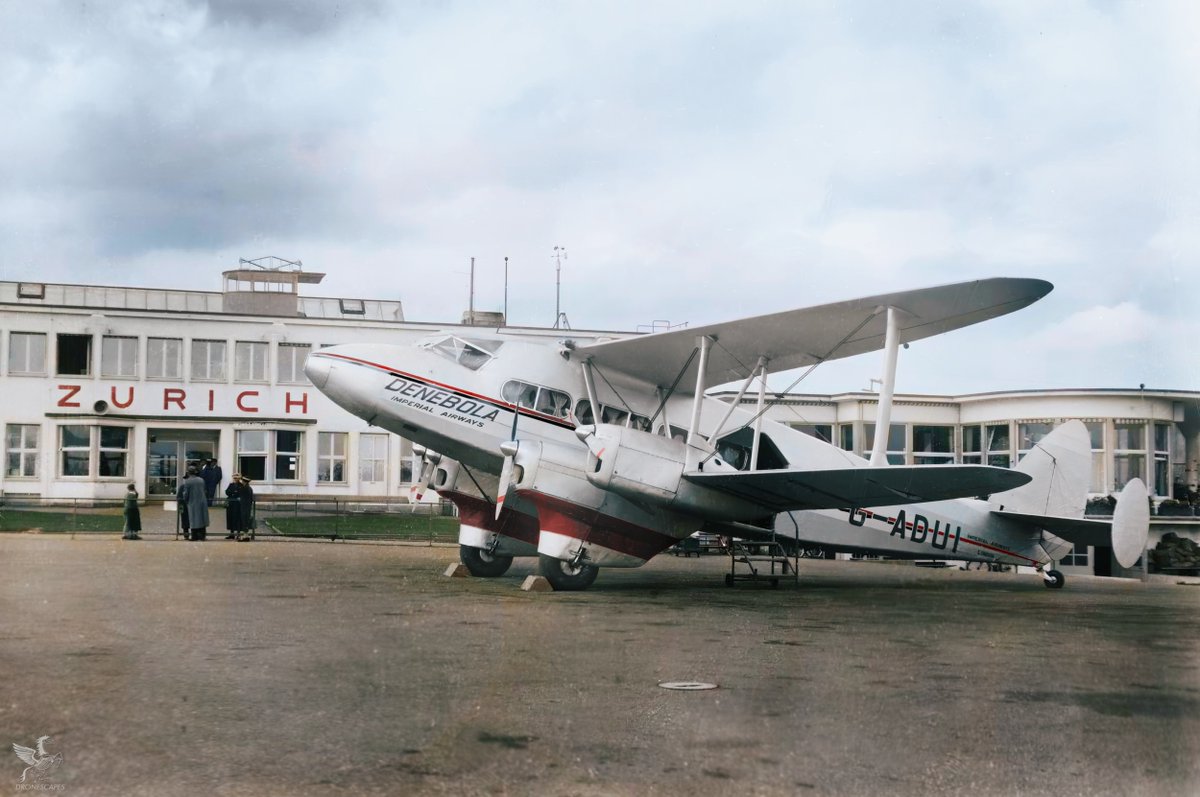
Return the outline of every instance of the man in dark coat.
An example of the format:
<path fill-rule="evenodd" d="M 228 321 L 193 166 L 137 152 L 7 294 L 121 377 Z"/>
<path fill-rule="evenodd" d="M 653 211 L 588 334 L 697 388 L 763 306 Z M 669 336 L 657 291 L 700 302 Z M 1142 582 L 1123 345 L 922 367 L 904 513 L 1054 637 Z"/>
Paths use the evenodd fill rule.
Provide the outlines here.
<path fill-rule="evenodd" d="M 242 488 L 240 498 L 240 502 L 242 510 L 242 526 L 238 538 L 239 542 L 253 539 L 256 526 L 256 513 L 255 498 L 250 479 L 243 477 L 241 481 Z"/>
<path fill-rule="evenodd" d="M 199 476 L 197 470 L 193 466 L 188 468 L 188 476 L 185 480 L 181 489 L 183 503 L 186 507 L 191 533 L 191 540 L 196 541 L 204 541 L 206 537 L 206 529 L 210 522 L 205 482 Z"/>
<path fill-rule="evenodd" d="M 218 489 L 223 477 L 223 473 L 216 460 L 211 458 L 207 460 L 200 473 L 205 485 L 205 491 L 208 505 L 212 506 Z"/>

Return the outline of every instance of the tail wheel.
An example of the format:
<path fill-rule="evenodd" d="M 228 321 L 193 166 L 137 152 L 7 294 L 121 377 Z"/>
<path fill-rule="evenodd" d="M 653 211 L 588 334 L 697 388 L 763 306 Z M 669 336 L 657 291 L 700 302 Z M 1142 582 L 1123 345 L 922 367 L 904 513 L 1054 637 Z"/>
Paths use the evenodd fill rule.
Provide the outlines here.
<path fill-rule="evenodd" d="M 492 554 L 483 549 L 464 545 L 460 545 L 460 560 L 473 576 L 490 578 L 500 576 L 507 572 L 512 563 L 512 557 Z"/>
<path fill-rule="evenodd" d="M 1065 583 L 1065 578 L 1064 574 L 1057 570 L 1052 569 L 1046 572 L 1045 583 L 1046 588 L 1055 589 L 1059 589 L 1063 587 Z"/>
<path fill-rule="evenodd" d="M 592 565 L 581 564 L 575 565 L 566 561 L 544 555 L 539 555 L 539 570 L 556 591 L 575 591 L 584 590 L 594 582 L 598 574 L 599 568 Z"/>

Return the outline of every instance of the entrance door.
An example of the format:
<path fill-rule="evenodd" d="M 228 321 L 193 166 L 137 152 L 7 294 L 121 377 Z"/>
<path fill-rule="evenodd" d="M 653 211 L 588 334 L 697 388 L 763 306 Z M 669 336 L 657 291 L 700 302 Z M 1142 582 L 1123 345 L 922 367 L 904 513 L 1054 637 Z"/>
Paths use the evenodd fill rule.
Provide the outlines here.
<path fill-rule="evenodd" d="M 359 493 L 366 495 L 387 495 L 387 482 L 388 434 L 364 433 L 359 435 Z"/>
<path fill-rule="evenodd" d="M 220 432 L 205 430 L 171 429 L 150 429 L 147 451 L 147 497 L 174 498 L 188 465 L 196 465 L 198 470 L 209 458 L 216 458 L 217 444 Z"/>

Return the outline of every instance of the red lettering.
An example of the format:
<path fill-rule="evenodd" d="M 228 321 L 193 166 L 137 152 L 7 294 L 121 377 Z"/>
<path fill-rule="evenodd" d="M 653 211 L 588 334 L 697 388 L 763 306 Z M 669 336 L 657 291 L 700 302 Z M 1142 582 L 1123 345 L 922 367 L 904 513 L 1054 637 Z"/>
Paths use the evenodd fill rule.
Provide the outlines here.
<path fill-rule="evenodd" d="M 302 414 L 307 414 L 307 393 L 301 394 L 301 398 L 297 400 L 292 399 L 292 394 L 288 391 L 285 395 L 285 413 L 290 415 L 292 406 L 299 407 Z"/>
<path fill-rule="evenodd" d="M 118 408 L 127 408 L 133 403 L 134 397 L 134 386 L 128 386 L 128 399 L 123 403 L 117 399 L 117 388 L 115 385 L 111 387 L 110 396 L 112 405 Z"/>
<path fill-rule="evenodd" d="M 244 412 L 253 413 L 259 412 L 259 407 L 248 406 L 243 403 L 243 399 L 250 396 L 257 397 L 260 393 L 257 391 L 242 391 L 236 398 L 236 406 Z"/>
<path fill-rule="evenodd" d="M 171 403 L 176 403 L 181 410 L 186 409 L 184 403 L 186 397 L 186 393 L 183 389 L 165 388 L 163 394 L 163 409 L 168 410 Z"/>
<path fill-rule="evenodd" d="M 57 401 L 57 406 L 62 407 L 73 407 L 77 408 L 81 406 L 78 401 L 71 402 L 70 399 L 80 392 L 82 386 L 72 385 L 58 385 L 59 390 L 68 391 Z"/>

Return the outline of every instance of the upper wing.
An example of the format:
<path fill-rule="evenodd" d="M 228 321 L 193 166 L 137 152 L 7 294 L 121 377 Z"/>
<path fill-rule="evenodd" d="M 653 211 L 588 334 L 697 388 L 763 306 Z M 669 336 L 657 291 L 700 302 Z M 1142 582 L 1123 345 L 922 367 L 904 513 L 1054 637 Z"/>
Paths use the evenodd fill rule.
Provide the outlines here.
<path fill-rule="evenodd" d="M 816 470 L 774 470 L 716 473 L 689 472 L 684 475 L 689 481 L 729 493 L 743 499 L 758 503 L 773 512 L 799 510 L 885 506 L 976 496 L 1009 490 L 1029 482 L 1030 476 L 1009 469 L 971 465 L 924 465 L 918 466 L 863 467 Z"/>
<path fill-rule="evenodd" d="M 12 747 L 14 752 L 22 761 L 31 766 L 37 766 L 36 751 L 33 749 L 13 742 Z"/>
<path fill-rule="evenodd" d="M 1047 294 L 1054 286 L 1037 279 L 995 278 L 881 295 L 720 323 L 578 346 L 579 356 L 662 387 L 671 384 L 696 345 L 697 337 L 711 336 L 717 339 L 709 354 L 706 382 L 712 386 L 748 377 L 759 356 L 768 357 L 771 371 L 781 371 L 882 349 L 886 331 L 886 314 L 878 310 L 892 306 L 902 310 L 899 326 L 901 343 L 928 337 L 1018 310 Z M 691 365 L 686 374 L 694 378 L 696 364 Z"/>

